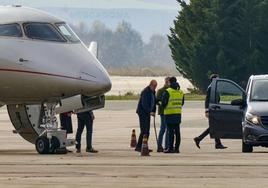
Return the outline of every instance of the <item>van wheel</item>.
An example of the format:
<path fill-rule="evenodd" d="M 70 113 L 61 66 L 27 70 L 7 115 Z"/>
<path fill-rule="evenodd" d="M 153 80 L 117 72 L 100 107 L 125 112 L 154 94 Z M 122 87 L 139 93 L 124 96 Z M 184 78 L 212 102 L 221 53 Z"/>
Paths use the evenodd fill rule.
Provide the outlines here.
<path fill-rule="evenodd" d="M 249 144 L 244 143 L 244 141 L 242 141 L 242 152 L 245 153 L 252 153 L 253 151 L 253 146 Z"/>

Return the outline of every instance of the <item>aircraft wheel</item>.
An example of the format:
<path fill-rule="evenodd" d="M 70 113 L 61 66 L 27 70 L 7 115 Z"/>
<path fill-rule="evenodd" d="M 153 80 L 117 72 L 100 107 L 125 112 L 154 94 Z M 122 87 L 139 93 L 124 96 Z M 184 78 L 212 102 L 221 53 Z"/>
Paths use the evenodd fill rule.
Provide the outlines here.
<path fill-rule="evenodd" d="M 245 153 L 252 153 L 253 151 L 253 146 L 249 144 L 246 144 L 243 140 L 242 143 L 242 152 Z"/>
<path fill-rule="evenodd" d="M 39 137 L 36 141 L 36 144 L 35 144 L 37 152 L 40 154 L 48 154 L 49 152 L 50 147 L 49 146 L 49 140 L 47 138 L 42 136 L 43 137 Z"/>

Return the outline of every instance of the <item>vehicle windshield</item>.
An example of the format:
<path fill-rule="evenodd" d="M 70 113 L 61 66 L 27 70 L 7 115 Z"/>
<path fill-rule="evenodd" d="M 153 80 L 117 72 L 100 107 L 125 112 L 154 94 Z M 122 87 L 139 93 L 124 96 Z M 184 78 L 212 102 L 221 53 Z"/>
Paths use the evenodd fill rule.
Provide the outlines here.
<path fill-rule="evenodd" d="M 1 24 L 0 27 L 0 36 L 11 37 L 22 37 L 22 33 L 21 28 L 19 24 Z"/>
<path fill-rule="evenodd" d="M 66 42 L 66 41 L 60 34 L 51 24 L 47 23 L 25 23 L 24 26 L 25 33 L 27 37 L 33 39 L 49 41 L 62 42 Z"/>
<path fill-rule="evenodd" d="M 56 24 L 56 25 L 59 31 L 69 42 L 76 43 L 80 41 L 76 34 L 75 34 L 69 26 L 65 23 L 60 23 Z"/>
<path fill-rule="evenodd" d="M 252 93 L 251 96 L 251 101 L 268 101 L 268 80 L 255 80 L 254 82 L 253 80 L 253 85 L 251 93 Z"/>

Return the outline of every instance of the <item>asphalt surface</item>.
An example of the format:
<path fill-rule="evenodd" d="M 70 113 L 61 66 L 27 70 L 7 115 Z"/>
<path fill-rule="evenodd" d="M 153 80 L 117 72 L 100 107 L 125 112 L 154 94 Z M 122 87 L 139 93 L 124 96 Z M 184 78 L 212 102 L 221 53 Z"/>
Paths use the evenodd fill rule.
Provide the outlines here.
<path fill-rule="evenodd" d="M 241 140 L 223 140 L 223 142 L 229 148 L 225 150 L 214 150 L 214 140 L 206 138 L 201 145 L 201 150 L 196 147 L 193 142 L 193 138 L 202 132 L 207 126 L 207 121 L 204 115 L 203 102 L 186 102 L 183 112 L 183 121 L 181 127 L 182 135 L 181 154 L 166 154 L 153 152 L 150 157 L 142 157 L 129 146 L 132 127 L 138 132 L 138 119 L 135 113 L 136 101 L 113 101 L 107 103 L 106 108 L 95 112 L 96 118 L 94 125 L 94 147 L 100 151 L 98 154 L 87 154 L 84 149 L 81 154 L 71 153 L 64 155 L 40 155 L 36 153 L 34 146 L 25 141 L 18 135 L 12 133 L 13 127 L 10 122 L 5 108 L 0 108 L 0 187 L 7 188 L 12 187 L 23 187 L 27 188 L 46 187 L 116 187 L 120 188 L 139 187 L 209 187 L 213 188 L 218 187 L 268 187 L 268 150 L 265 148 L 256 148 L 254 153 L 250 154 L 245 154 L 241 153 Z M 153 130 L 149 142 L 149 147 L 156 151 L 156 144 Z M 74 130 L 76 127 L 76 117 L 73 116 Z M 159 127 L 159 117 L 157 117 L 157 127 Z M 85 148 L 85 139 L 83 139 L 83 148 Z M 73 147 L 69 149 L 75 151 Z"/>

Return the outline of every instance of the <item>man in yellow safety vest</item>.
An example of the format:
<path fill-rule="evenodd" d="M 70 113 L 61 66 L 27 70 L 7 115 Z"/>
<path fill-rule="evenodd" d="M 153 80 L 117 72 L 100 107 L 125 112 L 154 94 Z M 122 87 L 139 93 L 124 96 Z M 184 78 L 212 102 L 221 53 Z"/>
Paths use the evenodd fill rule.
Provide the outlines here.
<path fill-rule="evenodd" d="M 184 94 L 182 90 L 181 90 L 176 78 L 171 76 L 170 81 L 170 87 L 164 92 L 162 100 L 162 106 L 164 109 L 164 114 L 167 126 L 167 131 L 169 140 L 168 145 L 168 149 L 163 152 L 165 153 L 180 153 L 179 147 L 180 147 L 181 138 L 180 133 L 180 127 L 181 119 L 182 107 L 184 104 Z M 174 146 L 174 133 L 176 137 L 175 148 Z"/>

